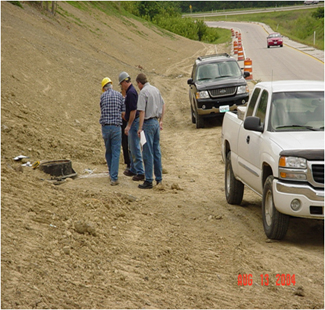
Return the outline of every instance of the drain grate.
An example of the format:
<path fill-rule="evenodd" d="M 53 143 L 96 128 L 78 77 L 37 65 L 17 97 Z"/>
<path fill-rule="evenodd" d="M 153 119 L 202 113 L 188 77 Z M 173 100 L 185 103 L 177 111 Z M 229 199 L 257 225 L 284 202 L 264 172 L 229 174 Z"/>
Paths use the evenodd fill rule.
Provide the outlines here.
<path fill-rule="evenodd" d="M 62 180 L 68 178 L 73 178 L 77 177 L 77 173 L 73 170 L 71 161 L 69 160 L 55 160 L 53 161 L 47 161 L 40 163 L 39 168 L 41 170 L 46 173 L 51 175 L 53 179 L 60 180 Z"/>

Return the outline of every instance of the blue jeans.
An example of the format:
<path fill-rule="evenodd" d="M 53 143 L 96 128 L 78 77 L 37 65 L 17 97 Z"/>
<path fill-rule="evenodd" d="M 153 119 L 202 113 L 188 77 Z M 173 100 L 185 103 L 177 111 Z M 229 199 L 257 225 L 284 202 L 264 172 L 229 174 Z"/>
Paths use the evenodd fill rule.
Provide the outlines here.
<path fill-rule="evenodd" d="M 137 133 L 139 125 L 139 118 L 135 118 L 133 122 L 129 131 L 128 138 L 128 144 L 130 152 L 130 171 L 135 174 L 139 175 L 143 175 L 144 173 L 141 150 L 140 145 L 140 138 L 139 138 Z"/>
<path fill-rule="evenodd" d="M 119 162 L 121 149 L 121 126 L 107 125 L 103 126 L 102 127 L 102 136 L 104 140 L 106 150 L 105 155 L 106 160 L 108 167 L 109 174 L 112 181 L 117 181 L 118 177 Z"/>
<path fill-rule="evenodd" d="M 162 171 L 161 154 L 159 140 L 160 142 L 160 128 L 159 123 L 157 119 L 150 119 L 144 121 L 143 128 L 147 142 L 143 146 L 143 159 L 145 170 L 145 180 L 149 182 L 153 182 L 153 171 L 155 176 L 155 180 L 158 182 L 162 182 Z"/>

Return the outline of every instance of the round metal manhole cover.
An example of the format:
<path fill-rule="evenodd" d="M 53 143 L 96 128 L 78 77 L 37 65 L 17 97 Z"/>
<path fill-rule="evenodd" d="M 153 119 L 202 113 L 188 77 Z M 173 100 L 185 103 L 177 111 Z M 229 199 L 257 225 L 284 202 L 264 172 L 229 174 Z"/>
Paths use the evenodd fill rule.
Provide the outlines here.
<path fill-rule="evenodd" d="M 40 163 L 39 168 L 41 170 L 46 173 L 51 175 L 52 176 L 56 179 L 58 179 L 73 178 L 77 176 L 77 173 L 73 170 L 71 161 L 69 160 L 56 160 L 52 161 L 47 161 Z"/>

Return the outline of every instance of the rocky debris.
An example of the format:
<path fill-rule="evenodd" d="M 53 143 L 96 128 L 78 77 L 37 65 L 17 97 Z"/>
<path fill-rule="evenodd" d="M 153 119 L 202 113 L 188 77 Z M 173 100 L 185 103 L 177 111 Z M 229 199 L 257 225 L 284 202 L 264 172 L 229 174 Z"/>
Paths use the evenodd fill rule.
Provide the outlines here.
<path fill-rule="evenodd" d="M 64 246 L 63 248 L 63 252 L 68 255 L 70 254 L 70 246 Z"/>
<path fill-rule="evenodd" d="M 81 234 L 83 234 L 87 233 L 91 235 L 96 236 L 96 232 L 94 227 L 93 224 L 83 221 L 77 221 L 76 223 L 75 221 L 74 227 L 75 231 Z"/>
<path fill-rule="evenodd" d="M 305 296 L 304 288 L 302 286 L 298 286 L 294 292 L 294 295 L 297 295 L 303 297 Z"/>
<path fill-rule="evenodd" d="M 178 185 L 180 184 L 174 183 L 171 185 L 171 189 L 176 190 L 182 190 L 182 188 Z"/>
<path fill-rule="evenodd" d="M 122 199 L 127 201 L 130 202 L 134 202 L 138 200 L 139 199 L 135 196 L 127 194 L 117 193 L 116 193 L 118 197 L 122 198 Z"/>
<path fill-rule="evenodd" d="M 156 190 L 161 191 L 165 191 L 165 187 L 163 183 L 161 183 L 157 184 L 154 188 Z"/>

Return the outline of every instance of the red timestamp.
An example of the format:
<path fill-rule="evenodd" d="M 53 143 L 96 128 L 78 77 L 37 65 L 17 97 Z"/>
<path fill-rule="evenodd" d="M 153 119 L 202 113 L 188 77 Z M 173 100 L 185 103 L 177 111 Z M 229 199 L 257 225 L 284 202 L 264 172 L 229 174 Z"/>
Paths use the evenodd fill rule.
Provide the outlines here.
<path fill-rule="evenodd" d="M 295 274 L 276 274 L 275 279 L 275 285 L 278 286 L 288 286 L 293 285 L 293 287 L 296 283 Z M 253 285 L 253 275 L 251 274 L 239 274 L 237 280 L 238 287 L 239 286 L 249 286 Z M 268 274 L 260 274 L 260 282 L 261 286 L 268 286 L 270 283 L 270 278 Z"/>

